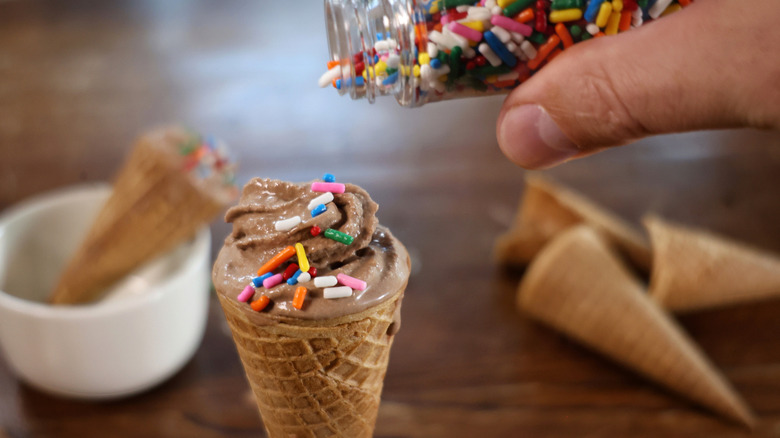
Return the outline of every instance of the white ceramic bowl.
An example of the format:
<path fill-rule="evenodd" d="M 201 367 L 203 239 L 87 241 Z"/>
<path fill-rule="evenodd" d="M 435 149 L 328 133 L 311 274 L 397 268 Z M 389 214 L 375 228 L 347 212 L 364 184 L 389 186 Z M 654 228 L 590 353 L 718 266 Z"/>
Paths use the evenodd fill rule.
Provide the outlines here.
<path fill-rule="evenodd" d="M 47 392 L 69 397 L 99 399 L 120 397 L 142 391 L 162 382 L 181 368 L 192 356 L 202 340 L 208 311 L 210 234 L 206 226 L 195 238 L 136 271 L 111 290 L 107 298 L 95 304 L 75 306 L 51 306 L 43 303 L 53 286 L 69 254 L 74 250 L 111 190 L 105 184 L 70 188 L 36 197 L 0 215 L 0 351 L 14 373 L 29 384 Z"/>

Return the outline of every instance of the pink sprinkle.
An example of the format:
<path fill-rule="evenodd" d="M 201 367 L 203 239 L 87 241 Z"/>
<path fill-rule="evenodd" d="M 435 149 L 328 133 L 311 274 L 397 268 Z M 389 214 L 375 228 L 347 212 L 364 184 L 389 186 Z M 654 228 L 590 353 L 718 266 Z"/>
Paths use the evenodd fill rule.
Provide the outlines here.
<path fill-rule="evenodd" d="M 493 15 L 491 19 L 492 24 L 503 28 L 512 32 L 520 33 L 526 37 L 532 36 L 533 28 L 525 24 L 516 21 L 510 18 L 504 16 L 498 15 Z"/>
<path fill-rule="evenodd" d="M 344 193 L 345 191 L 345 184 L 341 183 L 314 182 L 311 185 L 311 190 L 317 192 L 321 192 Z"/>
<path fill-rule="evenodd" d="M 453 32 L 466 38 L 472 41 L 480 41 L 483 37 L 482 33 L 474 29 L 468 27 L 456 22 L 452 22 L 448 24 L 448 28 Z"/>
<path fill-rule="evenodd" d="M 343 285 L 351 288 L 357 290 L 363 290 L 367 287 L 367 283 L 363 280 L 357 279 L 342 273 L 341 273 L 336 276 L 339 283 Z"/>
<path fill-rule="evenodd" d="M 237 300 L 241 302 L 247 302 L 253 295 L 255 291 L 253 286 L 250 284 L 245 287 L 243 291 L 238 295 Z"/>
<path fill-rule="evenodd" d="M 283 276 L 279 273 L 267 278 L 263 281 L 263 286 L 267 289 L 269 289 L 277 285 L 283 281 Z"/>

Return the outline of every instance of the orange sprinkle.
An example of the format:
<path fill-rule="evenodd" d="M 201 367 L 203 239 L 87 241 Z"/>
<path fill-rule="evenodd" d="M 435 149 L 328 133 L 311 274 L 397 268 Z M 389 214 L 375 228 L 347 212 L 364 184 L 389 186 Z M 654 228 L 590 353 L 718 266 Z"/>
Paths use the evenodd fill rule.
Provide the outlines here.
<path fill-rule="evenodd" d="M 563 51 L 561 48 L 557 48 L 554 50 L 548 55 L 547 60 L 548 64 L 550 62 Z"/>
<path fill-rule="evenodd" d="M 619 25 L 619 31 L 622 32 L 630 30 L 632 19 L 631 12 L 629 11 L 624 11 L 626 10 L 622 11 L 620 20 Z"/>
<path fill-rule="evenodd" d="M 257 273 L 257 276 L 261 276 L 277 268 L 284 262 L 296 254 L 295 248 L 292 246 L 288 246 L 273 257 L 260 268 Z"/>
<path fill-rule="evenodd" d="M 437 24 L 433 26 L 434 30 L 439 31 L 437 32 L 442 32 L 442 27 L 443 27 L 441 23 L 437 23 Z"/>
<path fill-rule="evenodd" d="M 534 19 L 534 12 L 532 8 L 527 8 L 519 13 L 515 20 L 521 23 L 526 23 Z"/>
<path fill-rule="evenodd" d="M 329 70 L 334 67 L 339 65 L 339 61 L 329 61 L 328 60 L 327 65 L 328 70 Z"/>
<path fill-rule="evenodd" d="M 592 37 L 596 38 L 603 37 L 606 35 L 601 31 L 600 30 L 599 32 Z"/>
<path fill-rule="evenodd" d="M 558 23 L 555 27 L 555 32 L 560 38 L 563 44 L 564 48 L 570 48 L 574 43 L 572 37 L 564 23 Z M 629 12 L 629 19 L 631 18 Z"/>
<path fill-rule="evenodd" d="M 337 83 L 336 81 L 338 80 L 334 79 L 333 78 L 332 83 L 333 88 L 338 88 Z"/>
<path fill-rule="evenodd" d="M 300 310 L 303 306 L 307 293 L 308 292 L 306 288 L 302 286 L 300 286 L 296 289 L 292 303 L 293 307 Z"/>
<path fill-rule="evenodd" d="M 683 7 L 685 7 L 691 4 L 692 2 L 692 0 L 678 0 L 678 3 Z"/>
<path fill-rule="evenodd" d="M 527 63 L 528 67 L 534 70 L 538 68 L 541 63 L 561 42 L 560 37 L 554 34 L 542 45 L 538 48 L 536 57 Z"/>
<path fill-rule="evenodd" d="M 263 295 L 261 296 L 250 304 L 250 305 L 253 310 L 259 312 L 266 308 L 270 302 L 270 300 L 267 296 Z"/>

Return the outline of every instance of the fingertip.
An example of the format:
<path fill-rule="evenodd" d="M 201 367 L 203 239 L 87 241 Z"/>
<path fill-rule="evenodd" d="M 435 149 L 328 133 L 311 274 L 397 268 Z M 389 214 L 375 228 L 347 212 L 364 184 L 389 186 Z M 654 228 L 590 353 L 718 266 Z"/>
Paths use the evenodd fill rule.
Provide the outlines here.
<path fill-rule="evenodd" d="M 497 134 L 499 145 L 503 153 L 514 163 L 524 168 L 531 169 L 542 169 L 552 167 L 568 160 L 576 156 L 581 152 L 577 145 L 568 138 L 545 110 L 541 106 L 534 104 L 522 104 L 504 108 L 501 113 L 497 125 Z"/>

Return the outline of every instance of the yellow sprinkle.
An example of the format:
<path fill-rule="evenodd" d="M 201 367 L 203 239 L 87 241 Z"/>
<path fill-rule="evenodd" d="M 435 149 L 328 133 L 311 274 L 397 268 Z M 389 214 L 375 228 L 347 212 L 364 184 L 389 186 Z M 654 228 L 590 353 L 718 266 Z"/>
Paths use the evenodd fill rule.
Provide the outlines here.
<path fill-rule="evenodd" d="M 491 75 L 486 77 L 485 82 L 491 83 L 495 83 L 497 80 L 497 75 Z"/>
<path fill-rule="evenodd" d="M 430 64 L 430 55 L 427 53 L 420 53 L 418 57 L 418 61 L 420 65 Z"/>
<path fill-rule="evenodd" d="M 506 8 L 509 5 L 515 2 L 517 0 L 497 0 L 497 5 L 502 8 Z"/>
<path fill-rule="evenodd" d="M 604 30 L 605 35 L 615 35 L 618 33 L 620 20 L 621 18 L 621 12 L 613 11 L 610 16 L 606 27 L 605 32 Z"/>
<path fill-rule="evenodd" d="M 432 14 L 439 12 L 439 1 L 435 1 L 430 7 L 429 9 L 429 13 Z"/>
<path fill-rule="evenodd" d="M 399 68 L 400 74 L 403 76 L 409 76 L 411 70 L 409 66 L 400 65 Z"/>
<path fill-rule="evenodd" d="M 676 4 L 672 4 L 665 9 L 662 13 L 661 16 L 665 16 L 673 13 L 678 11 L 682 9 L 682 5 L 674 3 Z"/>
<path fill-rule="evenodd" d="M 620 12 L 622 11 L 623 7 L 623 0 L 612 0 L 612 5 L 613 11 Z"/>
<path fill-rule="evenodd" d="M 472 21 L 468 22 L 464 22 L 460 23 L 460 24 L 480 32 L 484 32 L 484 25 L 482 21 Z"/>
<path fill-rule="evenodd" d="M 299 269 L 303 272 L 307 272 L 310 268 L 309 262 L 306 255 L 304 247 L 301 243 L 295 243 L 295 249 L 297 254 L 298 262 Z"/>
<path fill-rule="evenodd" d="M 384 73 L 387 69 L 388 68 L 386 63 L 384 63 L 386 62 L 381 60 L 375 64 L 375 69 L 376 73 L 380 75 Z"/>
<path fill-rule="evenodd" d="M 581 9 L 575 8 L 570 8 L 572 9 L 555 10 L 549 13 L 549 21 L 553 23 L 567 22 L 579 20 L 583 14 Z"/>
<path fill-rule="evenodd" d="M 612 11 L 612 6 L 610 2 L 605 2 L 601 4 L 595 23 L 599 28 L 603 28 L 606 26 Z"/>
<path fill-rule="evenodd" d="M 416 77 L 420 77 L 420 67 L 419 65 L 415 65 L 413 68 L 413 75 Z"/>

